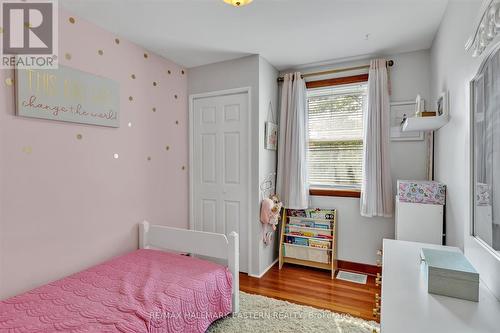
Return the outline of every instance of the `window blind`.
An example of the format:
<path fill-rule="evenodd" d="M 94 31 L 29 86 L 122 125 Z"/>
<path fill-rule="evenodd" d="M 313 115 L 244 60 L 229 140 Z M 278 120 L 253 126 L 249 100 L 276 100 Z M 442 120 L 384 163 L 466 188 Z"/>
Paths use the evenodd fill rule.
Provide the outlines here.
<path fill-rule="evenodd" d="M 309 136 L 308 162 L 309 182 L 312 185 L 359 188 L 361 184 L 362 164 L 363 109 L 366 102 L 367 84 L 355 84 L 313 89 L 308 90 Z"/>

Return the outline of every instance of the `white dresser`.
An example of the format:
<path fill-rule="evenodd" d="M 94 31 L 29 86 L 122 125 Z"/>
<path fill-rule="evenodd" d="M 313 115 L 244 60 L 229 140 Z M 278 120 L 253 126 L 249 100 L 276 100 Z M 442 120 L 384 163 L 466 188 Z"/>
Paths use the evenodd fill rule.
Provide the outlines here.
<path fill-rule="evenodd" d="M 481 281 L 480 283 L 479 302 L 473 302 L 427 293 L 426 278 L 420 258 L 421 247 L 436 249 L 445 248 L 460 251 L 458 248 L 454 248 L 428 244 L 386 239 L 383 244 L 382 290 L 381 311 L 381 333 L 500 333 L 500 302 L 489 291 Z"/>
<path fill-rule="evenodd" d="M 443 238 L 443 224 L 444 206 L 440 205 L 416 203 L 401 202 L 396 195 L 395 202 L 395 231 L 396 239 L 401 240 L 428 243 L 441 245 Z"/>

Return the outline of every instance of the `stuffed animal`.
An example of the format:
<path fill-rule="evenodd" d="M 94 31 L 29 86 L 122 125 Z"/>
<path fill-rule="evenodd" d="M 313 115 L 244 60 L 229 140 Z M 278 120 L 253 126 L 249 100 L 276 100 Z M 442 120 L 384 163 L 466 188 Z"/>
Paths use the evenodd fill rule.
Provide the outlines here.
<path fill-rule="evenodd" d="M 261 206 L 261 210 L 260 219 L 263 224 L 268 224 L 272 226 L 273 230 L 276 230 L 276 226 L 279 221 L 280 213 L 282 206 L 282 202 L 280 202 L 277 194 L 270 197 L 272 198 L 267 198 L 263 199 Z"/>

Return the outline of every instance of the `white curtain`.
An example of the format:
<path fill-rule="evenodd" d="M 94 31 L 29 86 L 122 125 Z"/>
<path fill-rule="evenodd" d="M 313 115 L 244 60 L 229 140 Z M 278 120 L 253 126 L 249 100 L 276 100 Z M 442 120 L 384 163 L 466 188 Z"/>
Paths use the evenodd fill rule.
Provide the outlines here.
<path fill-rule="evenodd" d="M 282 88 L 280 118 L 280 129 L 278 145 L 278 167 L 276 188 L 284 207 L 292 209 L 304 209 L 308 207 L 309 192 L 307 174 L 307 160 L 308 124 L 307 120 L 308 116 L 307 107 L 306 88 L 304 80 L 301 77 L 301 73 L 285 74 Z"/>
<path fill-rule="evenodd" d="M 368 217 L 380 216 L 389 217 L 393 215 L 393 202 L 392 185 L 390 165 L 389 128 L 390 119 L 389 84 L 387 68 L 385 59 L 377 59 L 371 61 L 369 70 L 367 107 L 364 113 L 363 158 L 363 176 L 360 203 L 360 211 L 361 215 Z"/>

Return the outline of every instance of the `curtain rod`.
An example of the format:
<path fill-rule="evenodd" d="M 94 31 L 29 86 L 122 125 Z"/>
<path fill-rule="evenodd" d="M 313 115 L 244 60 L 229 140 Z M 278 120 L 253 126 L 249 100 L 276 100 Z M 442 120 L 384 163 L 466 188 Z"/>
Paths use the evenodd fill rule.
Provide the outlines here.
<path fill-rule="evenodd" d="M 334 69 L 325 71 L 306 73 L 301 75 L 302 79 L 303 78 L 314 76 L 318 76 L 337 73 L 341 72 L 357 70 L 363 69 L 367 69 L 371 66 L 369 65 L 364 65 L 360 66 L 350 67 Z M 387 62 L 387 66 L 391 67 L 395 64 L 393 60 L 388 60 Z M 279 82 L 283 82 L 285 78 L 281 77 L 280 77 L 276 80 Z"/>

